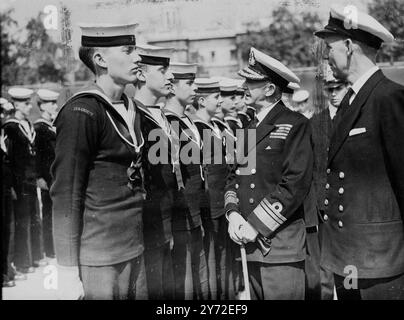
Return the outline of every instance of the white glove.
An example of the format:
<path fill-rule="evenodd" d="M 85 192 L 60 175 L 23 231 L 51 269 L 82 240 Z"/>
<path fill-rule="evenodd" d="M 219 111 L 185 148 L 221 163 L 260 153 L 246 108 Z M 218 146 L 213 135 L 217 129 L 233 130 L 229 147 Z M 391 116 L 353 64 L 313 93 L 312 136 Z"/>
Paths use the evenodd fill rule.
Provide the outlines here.
<path fill-rule="evenodd" d="M 229 223 L 228 228 L 228 232 L 231 239 L 236 243 L 240 245 L 243 244 L 242 239 L 242 235 L 240 231 L 241 227 L 246 223 L 246 221 L 240 214 L 235 211 L 233 211 L 228 214 L 228 219 Z"/>

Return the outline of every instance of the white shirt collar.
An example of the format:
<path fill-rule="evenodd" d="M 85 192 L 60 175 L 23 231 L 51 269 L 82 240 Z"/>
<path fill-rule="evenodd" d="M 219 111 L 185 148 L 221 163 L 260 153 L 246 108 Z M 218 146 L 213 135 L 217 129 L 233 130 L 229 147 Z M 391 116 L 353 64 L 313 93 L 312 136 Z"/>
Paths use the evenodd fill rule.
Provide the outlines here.
<path fill-rule="evenodd" d="M 356 81 L 351 87 L 353 89 L 354 93 L 354 95 L 357 95 L 359 91 L 373 74 L 377 72 L 379 70 L 379 66 L 375 66 L 371 68 L 358 79 Z"/>
<path fill-rule="evenodd" d="M 329 114 L 331 119 L 333 119 L 335 116 L 337 112 L 338 108 L 333 105 L 329 102 L 328 104 Z"/>
<path fill-rule="evenodd" d="M 280 100 L 277 101 L 271 105 L 267 107 L 263 108 L 258 112 L 256 116 L 258 120 L 257 127 L 267 115 Z"/>

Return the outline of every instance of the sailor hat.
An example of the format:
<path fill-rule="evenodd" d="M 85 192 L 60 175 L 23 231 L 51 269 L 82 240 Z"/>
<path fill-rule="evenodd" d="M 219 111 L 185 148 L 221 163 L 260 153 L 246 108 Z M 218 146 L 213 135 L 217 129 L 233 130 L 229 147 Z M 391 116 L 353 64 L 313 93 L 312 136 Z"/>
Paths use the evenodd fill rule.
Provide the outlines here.
<path fill-rule="evenodd" d="M 11 88 L 8 90 L 8 94 L 12 97 L 13 100 L 20 101 L 24 101 L 29 100 L 34 92 L 33 90 L 27 88 L 15 87 L 16 88 Z"/>
<path fill-rule="evenodd" d="M 309 92 L 306 90 L 299 90 L 293 94 L 292 99 L 295 103 L 300 103 L 308 100 L 309 96 Z"/>
<path fill-rule="evenodd" d="M 283 91 L 284 93 L 293 94 L 296 90 L 300 89 L 300 85 L 298 83 L 292 82 L 287 85 L 287 86 Z"/>
<path fill-rule="evenodd" d="M 336 88 L 347 82 L 339 79 L 336 79 L 333 75 L 333 73 L 328 64 L 327 66 L 327 70 L 325 75 L 324 82 L 325 88 Z"/>
<path fill-rule="evenodd" d="M 87 47 L 109 47 L 129 45 L 136 45 L 135 29 L 139 25 L 136 23 L 132 23 L 130 24 L 78 24 L 82 32 L 81 45 Z"/>
<path fill-rule="evenodd" d="M 173 48 L 155 46 L 146 44 L 138 44 L 137 47 L 137 51 L 142 59 L 141 63 L 149 65 L 158 65 L 169 66 L 171 56 L 174 50 Z"/>
<path fill-rule="evenodd" d="M 44 89 L 39 89 L 37 92 L 39 99 L 45 102 L 56 102 L 58 98 L 59 94 L 59 93 L 50 90 Z"/>
<path fill-rule="evenodd" d="M 250 51 L 249 63 L 247 67 L 239 71 L 238 74 L 248 80 L 252 80 L 259 81 L 267 80 L 272 82 L 284 90 L 290 82 L 294 82 L 299 83 L 300 79 L 289 69 L 279 61 L 260 51 L 252 47 Z"/>
<path fill-rule="evenodd" d="M 220 91 L 220 86 L 219 81 L 216 80 L 211 78 L 196 78 L 194 84 L 195 84 L 197 88 L 196 92 L 199 93 L 219 93 Z"/>
<path fill-rule="evenodd" d="M 238 86 L 238 82 L 236 80 L 228 78 L 221 78 L 223 79 L 219 81 L 220 91 L 220 92 L 222 96 L 231 96 L 236 95 L 237 90 Z"/>
<path fill-rule="evenodd" d="M 181 80 L 186 79 L 190 79 L 194 80 L 196 76 L 197 70 L 197 64 L 192 64 L 176 62 L 170 62 L 169 69 L 173 75 L 175 80 L 176 79 Z"/>
<path fill-rule="evenodd" d="M 362 42 L 376 49 L 380 48 L 382 43 L 390 43 L 394 41 L 394 37 L 387 29 L 371 16 L 365 13 L 358 11 L 356 7 L 352 5 L 343 7 L 336 5 L 331 7 L 329 20 L 327 25 L 321 30 L 314 33 L 318 38 L 325 38 L 334 35 L 338 35 Z"/>

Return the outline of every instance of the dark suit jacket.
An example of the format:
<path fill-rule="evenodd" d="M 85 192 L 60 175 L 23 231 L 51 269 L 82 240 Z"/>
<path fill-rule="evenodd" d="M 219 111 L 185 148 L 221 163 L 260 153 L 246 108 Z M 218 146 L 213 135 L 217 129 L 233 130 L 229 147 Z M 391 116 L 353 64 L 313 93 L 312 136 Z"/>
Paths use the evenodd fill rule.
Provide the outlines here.
<path fill-rule="evenodd" d="M 382 278 L 396 275 L 404 272 L 404 226 L 403 222 L 404 202 L 404 87 L 386 78 L 381 71 L 377 71 L 363 86 L 338 123 L 331 138 L 328 160 L 328 184 L 326 189 L 324 235 L 321 262 L 325 267 L 340 275 L 344 275 L 344 269 L 348 264 L 358 268 L 358 278 Z"/>
<path fill-rule="evenodd" d="M 256 144 L 250 145 L 245 144 L 245 151 L 249 150 L 250 160 L 256 159 L 256 164 L 247 163 L 237 155 L 238 164 L 236 169 L 229 177 L 225 197 L 226 212 L 233 210 L 240 212 L 243 216 L 261 235 L 271 239 L 271 251 L 264 257 L 256 244 L 252 243 L 247 244 L 246 248 L 249 260 L 271 263 L 287 263 L 300 261 L 305 259 L 305 239 L 304 202 L 309 192 L 312 178 L 313 158 L 310 138 L 311 134 L 309 122 L 303 115 L 289 110 L 280 100 L 256 128 Z M 246 128 L 245 133 L 252 129 Z M 245 142 L 249 139 L 245 138 Z"/>

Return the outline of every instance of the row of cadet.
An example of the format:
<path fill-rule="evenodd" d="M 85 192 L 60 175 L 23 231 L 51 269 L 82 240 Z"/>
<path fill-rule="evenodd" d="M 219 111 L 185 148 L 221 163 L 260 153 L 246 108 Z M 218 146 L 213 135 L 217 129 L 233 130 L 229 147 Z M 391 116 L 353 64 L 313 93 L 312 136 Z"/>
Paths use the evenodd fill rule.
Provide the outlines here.
<path fill-rule="evenodd" d="M 49 188 L 51 184 L 50 167 L 54 157 L 54 150 L 56 135 L 52 123 L 57 111 L 56 101 L 59 94 L 51 90 L 41 89 L 37 91 L 38 105 L 43 115 L 32 124 L 28 119 L 32 109 L 30 101 L 35 91 L 27 88 L 11 88 L 8 92 L 12 102 L 0 97 L 1 111 L 1 137 L 2 181 L 2 253 L 3 287 L 14 287 L 15 281 L 27 280 L 26 274 L 35 272 L 35 268 L 47 265 L 50 259 L 55 258 L 52 235 L 52 205 L 49 193 Z"/>
<path fill-rule="evenodd" d="M 55 258 L 52 230 L 52 202 L 49 192 L 52 183 L 51 166 L 55 158 L 56 129 L 53 124 L 59 108 L 56 103 L 59 93 L 41 88 L 37 93 L 41 117 L 31 124 L 33 90 L 20 87 L 8 90 L 9 101 L 1 97 L 1 141 L 3 180 L 3 257 L 3 287 L 14 287 L 16 282 L 27 279 L 26 274 L 35 272 L 35 268 L 48 264 L 49 260 Z M 150 298 L 173 297 L 193 298 L 197 297 L 227 299 L 236 297 L 243 286 L 240 276 L 240 265 L 234 261 L 236 245 L 228 239 L 224 215 L 224 191 L 226 179 L 228 158 L 224 157 L 221 165 L 213 164 L 187 170 L 194 170 L 192 186 L 187 185 L 187 198 L 193 202 L 189 217 L 156 219 L 160 214 L 154 204 L 161 202 L 145 201 L 144 212 L 153 213 L 144 217 L 144 237 L 146 248 L 145 258 Z M 171 62 L 168 69 L 163 72 L 166 82 L 162 91 L 155 94 L 155 105 L 163 108 L 162 116 L 153 112 L 153 108 L 144 107 L 148 116 L 166 130 L 171 131 L 163 122 L 178 120 L 178 113 L 183 128 L 190 128 L 198 148 L 202 148 L 203 130 L 211 130 L 214 139 L 219 139 L 224 152 L 226 143 L 235 142 L 236 130 L 248 127 L 255 114 L 255 109 L 245 103 L 246 87 L 243 80 L 230 79 L 222 77 L 195 79 L 197 68 L 196 64 L 175 63 Z M 144 57 L 151 57 L 154 61 L 149 65 L 160 65 L 166 68 L 171 50 L 145 45 L 137 47 L 143 54 L 143 64 L 148 65 Z M 169 238 L 170 248 L 174 257 L 167 259 L 167 252 L 156 253 L 156 249 Z M 158 181 L 150 181 L 147 187 L 149 196 L 154 192 L 150 189 L 164 189 Z M 168 271 L 165 275 L 169 289 L 160 290 L 162 270 Z M 183 288 L 174 290 L 174 279 L 183 278 Z M 197 282 L 191 285 L 195 277 L 200 277 L 199 290 L 190 290 Z M 285 94 L 291 94 L 300 87 L 292 83 Z M 201 236 L 195 230 L 186 235 L 179 231 L 202 229 Z M 174 262 L 179 264 L 174 266 L 178 273 L 175 278 L 173 268 L 166 265 Z M 152 177 L 157 168 L 148 167 L 149 172 Z M 148 134 L 147 123 L 143 130 L 144 137 Z M 163 222 L 167 224 L 160 229 L 156 226 Z M 176 98 L 171 97 L 176 89 Z M 166 292 L 173 290 L 172 294 Z"/>
<path fill-rule="evenodd" d="M 401 115 L 402 88 L 387 80 L 367 56 L 375 53 L 384 41 L 391 41 L 392 35 L 368 15 L 359 15 L 358 28 L 346 28 L 343 22 L 347 13 L 342 8 L 331 10 L 329 24 L 317 36 L 326 37 L 327 55 L 334 76 L 342 77 L 328 82 L 329 104 L 318 123 L 322 125 L 326 121 L 328 131 L 314 130 L 316 117 L 304 116 L 287 108 L 283 102 L 284 95 L 293 92 L 292 83 L 300 83 L 299 78 L 281 62 L 252 47 L 248 65 L 237 74 L 247 80 L 241 85 L 233 80 L 196 79 L 196 65 L 170 62 L 171 49 L 136 44 L 134 25 L 112 25 L 83 26 L 79 57 L 95 75 L 95 84 L 77 93 L 62 106 L 53 123 L 56 128 L 55 158 L 50 169 L 54 245 L 59 269 L 59 291 L 71 298 L 100 299 L 232 299 L 246 297 L 254 299 L 304 299 L 311 290 L 326 284 L 332 298 L 334 281 L 338 296 L 352 292 L 343 286 L 345 266 L 353 266 L 359 270 L 361 291 L 375 295 L 402 295 L 402 259 L 392 253 L 402 252 L 402 220 L 400 216 L 402 183 L 387 171 L 400 174 L 401 153 L 392 152 L 399 139 L 376 139 L 369 144 L 364 133 L 386 132 L 387 137 L 396 137 L 397 123 L 392 117 Z M 393 113 L 367 114 L 381 111 L 379 99 L 365 99 L 379 82 L 392 93 L 382 98 L 392 100 L 386 107 L 395 108 Z M 380 198 L 380 208 L 391 206 L 393 210 L 372 210 L 367 206 L 375 200 L 379 185 L 384 187 L 387 202 Z M 23 185 L 33 185 L 28 169 L 20 175 Z M 3 126 L 7 143 L 13 136 L 10 122 Z M 28 143 L 17 149 L 33 155 L 36 139 L 33 148 Z M 358 67 L 345 77 L 346 61 Z M 247 268 L 241 268 L 240 254 L 246 252 Z M 377 107 L 359 109 L 367 101 L 378 103 Z M 298 101 L 307 102 L 307 92 L 294 96 Z M 249 132 L 255 133 L 255 144 L 249 145 Z M 244 144 L 243 152 L 227 146 Z M 387 146 L 370 150 L 380 140 Z M 27 203 L 24 197 L 29 191 L 22 191 L 21 203 Z M 126 95 L 123 90 L 134 90 L 134 96 Z M 6 157 L 11 158 L 12 151 L 6 147 Z M 194 149 L 202 162 L 194 161 Z M 363 127 L 354 128 L 356 118 Z M 367 79 L 357 77 L 357 70 Z"/>

